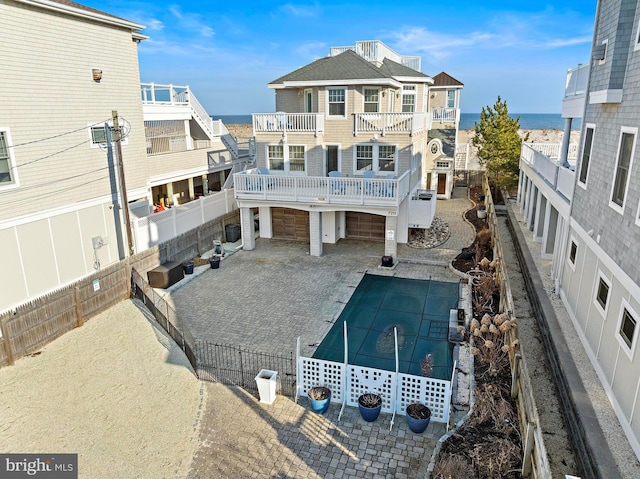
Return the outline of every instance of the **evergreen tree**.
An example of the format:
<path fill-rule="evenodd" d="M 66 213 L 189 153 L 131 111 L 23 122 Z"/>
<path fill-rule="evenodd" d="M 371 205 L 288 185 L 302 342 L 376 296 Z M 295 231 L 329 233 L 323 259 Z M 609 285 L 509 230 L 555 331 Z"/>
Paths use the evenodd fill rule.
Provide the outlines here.
<path fill-rule="evenodd" d="M 528 140 L 528 134 L 522 139 L 518 133 L 520 117 L 515 118 L 509 117 L 507 103 L 499 97 L 493 107 L 489 106 L 483 108 L 480 115 L 480 122 L 474 124 L 475 135 L 472 140 L 472 144 L 478 148 L 478 156 L 480 164 L 484 166 L 490 178 L 494 180 L 499 187 L 509 189 L 517 184 L 519 175 L 519 164 L 522 142 Z"/>

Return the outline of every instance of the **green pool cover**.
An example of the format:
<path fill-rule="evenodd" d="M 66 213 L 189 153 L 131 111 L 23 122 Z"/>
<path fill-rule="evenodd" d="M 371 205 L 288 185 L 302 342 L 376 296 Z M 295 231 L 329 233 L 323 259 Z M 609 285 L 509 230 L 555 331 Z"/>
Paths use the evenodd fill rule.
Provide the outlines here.
<path fill-rule="evenodd" d="M 453 365 L 452 358 L 453 345 L 448 342 L 449 310 L 458 308 L 458 283 L 407 279 L 366 274 L 363 278 L 335 324 L 314 353 L 314 358 L 340 362 L 344 360 L 343 322 L 347 323 L 349 364 L 395 371 L 394 326 L 398 331 L 399 357 L 399 372 L 422 376 L 421 363 L 428 354 L 432 355 L 432 370 L 430 377 L 446 380 L 450 379 Z"/>

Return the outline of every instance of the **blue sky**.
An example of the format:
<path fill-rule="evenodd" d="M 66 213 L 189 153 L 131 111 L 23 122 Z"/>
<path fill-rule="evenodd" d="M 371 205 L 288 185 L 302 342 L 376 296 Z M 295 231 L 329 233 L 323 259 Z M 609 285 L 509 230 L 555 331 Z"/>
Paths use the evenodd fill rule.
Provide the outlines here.
<path fill-rule="evenodd" d="M 267 85 L 270 81 L 328 54 L 331 46 L 349 46 L 360 40 L 380 40 L 402 55 L 422 56 L 422 72 L 432 76 L 444 71 L 465 84 L 461 100 L 462 113 L 477 113 L 483 106 L 494 105 L 498 95 L 505 99 L 512 113 L 560 113 L 567 69 L 588 61 L 595 16 L 596 0 L 532 1 L 462 1 L 458 0 L 383 2 L 373 0 L 340 2 L 325 0 L 321 2 L 184 1 L 176 3 L 164 1 L 79 0 L 84 4 L 147 26 L 143 32 L 150 37 L 139 45 L 140 81 L 188 85 L 211 115 L 245 114 L 274 111 L 275 94 Z"/>

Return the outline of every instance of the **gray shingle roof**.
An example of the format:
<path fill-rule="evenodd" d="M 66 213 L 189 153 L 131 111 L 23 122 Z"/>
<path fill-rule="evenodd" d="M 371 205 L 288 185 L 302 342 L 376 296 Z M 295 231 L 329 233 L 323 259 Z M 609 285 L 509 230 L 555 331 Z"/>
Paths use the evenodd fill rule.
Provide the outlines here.
<path fill-rule="evenodd" d="M 429 135 L 431 139 L 437 138 L 441 140 L 442 144 L 442 152 L 444 156 L 450 158 L 454 158 L 455 154 L 456 132 L 456 128 L 450 128 L 448 129 L 436 129 L 430 130 Z"/>
<path fill-rule="evenodd" d="M 428 77 L 428 76 L 385 58 L 381 67 L 376 66 L 349 49 L 338 55 L 319 59 L 271 82 L 270 85 L 275 85 L 291 82 L 334 81 L 349 80 L 390 79 L 395 76 Z"/>

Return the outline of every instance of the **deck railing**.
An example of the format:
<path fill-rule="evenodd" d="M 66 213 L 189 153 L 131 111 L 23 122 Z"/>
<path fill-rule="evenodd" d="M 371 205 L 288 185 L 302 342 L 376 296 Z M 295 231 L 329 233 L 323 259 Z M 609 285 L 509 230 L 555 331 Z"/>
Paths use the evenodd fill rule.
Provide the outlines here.
<path fill-rule="evenodd" d="M 311 132 L 317 135 L 324 132 L 324 115 L 316 113 L 259 113 L 252 115 L 254 132 Z"/>
<path fill-rule="evenodd" d="M 570 201 L 572 197 L 574 185 L 575 172 L 568 168 L 562 166 L 548 156 L 537 150 L 531 144 L 523 143 L 521 153 L 521 162 L 527 164 L 535 171 L 552 187 L 565 198 Z"/>
<path fill-rule="evenodd" d="M 445 108 L 442 107 L 438 108 L 432 108 L 432 122 L 454 122 L 458 121 L 459 117 L 459 109 L 453 108 Z"/>
<path fill-rule="evenodd" d="M 258 174 L 257 169 L 253 169 L 234 174 L 234 190 L 236 199 L 278 201 L 288 201 L 318 204 L 390 206 L 398 206 L 409 193 L 410 181 L 409 171 L 397 179 L 342 177 L 336 178 L 286 175 Z"/>
<path fill-rule="evenodd" d="M 587 87 L 589 72 L 589 63 L 585 64 L 582 64 L 575 68 L 569 69 L 567 72 L 565 91 L 565 98 L 568 98 L 581 95 L 585 95 Z"/>
<path fill-rule="evenodd" d="M 546 156 L 552 159 L 558 159 L 560 156 L 561 144 L 557 143 L 526 143 L 533 149 L 540 152 Z M 575 143 L 569 144 L 568 156 L 568 160 L 577 160 L 577 155 L 578 145 Z"/>
<path fill-rule="evenodd" d="M 387 132 L 407 132 L 413 135 L 423 132 L 427 127 L 428 114 L 424 113 L 355 113 L 354 118 L 354 136 L 361 132 L 368 132 L 379 133 L 384 136 Z"/>

